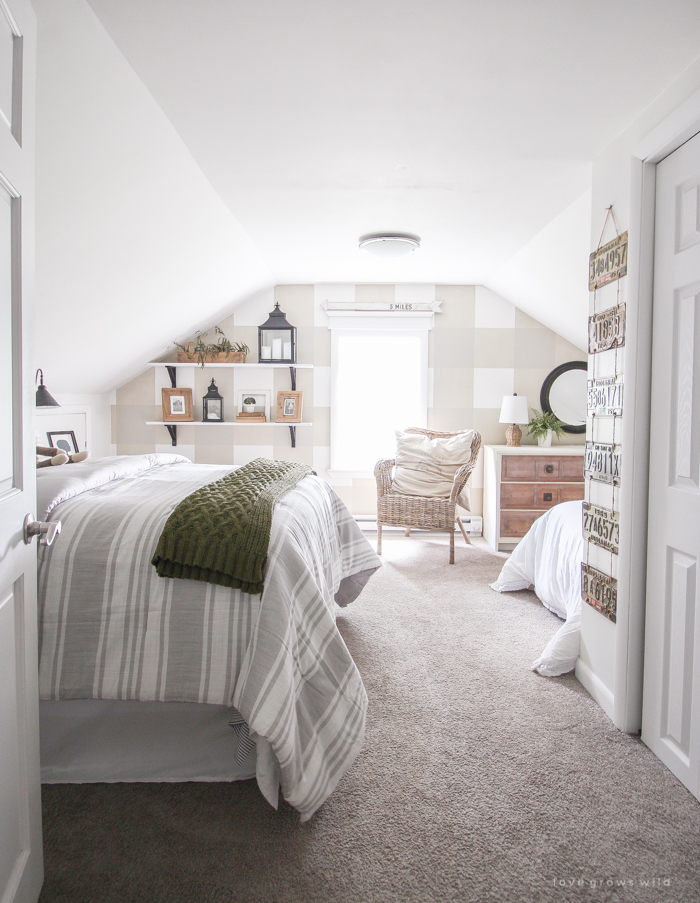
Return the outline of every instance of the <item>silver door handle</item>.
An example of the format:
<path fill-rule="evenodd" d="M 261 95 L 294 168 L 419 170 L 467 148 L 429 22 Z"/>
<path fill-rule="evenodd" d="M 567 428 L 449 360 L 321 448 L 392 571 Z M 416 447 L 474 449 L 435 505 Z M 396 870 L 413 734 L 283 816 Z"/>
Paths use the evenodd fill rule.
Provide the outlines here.
<path fill-rule="evenodd" d="M 45 545 L 50 546 L 53 542 L 57 535 L 61 533 L 62 526 L 60 521 L 52 522 L 42 522 L 33 520 L 32 514 L 29 514 L 25 517 L 23 529 L 24 544 L 31 544 L 34 536 L 45 536 Z"/>

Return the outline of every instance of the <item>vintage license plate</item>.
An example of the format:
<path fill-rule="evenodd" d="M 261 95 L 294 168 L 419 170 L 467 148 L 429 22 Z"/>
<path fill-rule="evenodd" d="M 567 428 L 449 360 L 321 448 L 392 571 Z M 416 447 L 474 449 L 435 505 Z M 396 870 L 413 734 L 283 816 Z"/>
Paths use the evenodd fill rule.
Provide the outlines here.
<path fill-rule="evenodd" d="M 619 513 L 589 503 L 583 502 L 583 538 L 617 555 L 619 550 Z"/>
<path fill-rule="evenodd" d="M 598 416 L 610 416 L 616 414 L 621 415 L 623 411 L 623 383 L 617 377 L 608 377 L 588 380 L 587 406 L 589 414 L 594 414 Z"/>
<path fill-rule="evenodd" d="M 624 303 L 588 318 L 588 349 L 591 354 L 623 346 L 625 341 L 625 327 L 626 317 Z"/>
<path fill-rule="evenodd" d="M 616 623 L 617 591 L 617 580 L 582 562 L 581 585 L 581 592 L 583 600 L 592 607 L 596 609 L 612 621 Z"/>
<path fill-rule="evenodd" d="M 626 232 L 590 254 L 589 259 L 589 288 L 590 292 L 627 274 L 627 263 L 628 233 Z"/>
<path fill-rule="evenodd" d="M 621 476 L 621 457 L 622 451 L 620 446 L 604 443 L 586 442 L 584 472 L 590 478 L 602 482 L 619 485 Z"/>

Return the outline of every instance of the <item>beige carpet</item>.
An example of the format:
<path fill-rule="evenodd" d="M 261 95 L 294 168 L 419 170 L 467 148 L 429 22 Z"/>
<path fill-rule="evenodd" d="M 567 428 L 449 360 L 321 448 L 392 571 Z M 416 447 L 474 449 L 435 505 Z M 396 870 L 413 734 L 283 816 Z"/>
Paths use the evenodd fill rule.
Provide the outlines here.
<path fill-rule="evenodd" d="M 300 826 L 296 813 L 286 805 L 276 813 L 261 798 L 253 781 L 236 784 L 57 785 L 43 788 L 47 874 L 42 903 L 97 901 L 301 903 L 424 903 L 454 901 L 666 900 L 675 903 L 700 901 L 700 805 L 639 740 L 620 734 L 572 675 L 552 680 L 535 675 L 527 668 L 560 624 L 530 593 L 499 595 L 488 589 L 503 561 L 480 549 L 457 547 L 457 565 L 449 568 L 445 544 L 403 537 L 385 540 L 385 566 L 338 622 L 365 681 L 371 704 L 364 750 L 335 793 L 310 822 Z"/>

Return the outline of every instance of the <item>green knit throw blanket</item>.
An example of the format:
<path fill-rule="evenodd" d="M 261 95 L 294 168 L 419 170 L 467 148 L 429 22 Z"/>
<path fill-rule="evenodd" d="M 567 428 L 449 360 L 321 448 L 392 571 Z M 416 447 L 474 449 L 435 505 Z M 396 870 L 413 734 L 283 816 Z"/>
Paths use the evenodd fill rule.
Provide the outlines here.
<path fill-rule="evenodd" d="M 315 473 L 308 465 L 258 458 L 221 479 L 196 490 L 177 505 L 167 520 L 159 540 L 152 562 L 159 576 L 196 580 L 238 589 L 250 594 L 262 593 L 274 505 L 277 501 L 307 475 Z"/>

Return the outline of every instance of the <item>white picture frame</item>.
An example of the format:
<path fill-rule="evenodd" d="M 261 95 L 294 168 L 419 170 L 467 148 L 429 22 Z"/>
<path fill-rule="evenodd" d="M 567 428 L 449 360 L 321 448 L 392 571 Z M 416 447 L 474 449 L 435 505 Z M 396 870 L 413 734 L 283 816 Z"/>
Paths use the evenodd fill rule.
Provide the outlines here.
<path fill-rule="evenodd" d="M 237 414 L 243 412 L 243 399 L 249 397 L 254 397 L 256 401 L 256 411 L 260 412 L 264 409 L 265 416 L 267 423 L 271 421 L 271 390 L 247 390 L 238 392 Z"/>

